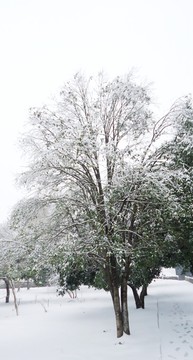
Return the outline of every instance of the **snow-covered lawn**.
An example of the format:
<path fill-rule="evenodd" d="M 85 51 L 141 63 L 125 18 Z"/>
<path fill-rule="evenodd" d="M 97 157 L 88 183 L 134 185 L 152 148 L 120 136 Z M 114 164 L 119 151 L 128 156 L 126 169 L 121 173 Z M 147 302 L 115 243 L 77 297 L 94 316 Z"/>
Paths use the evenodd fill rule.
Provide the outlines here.
<path fill-rule="evenodd" d="M 64 298 L 56 296 L 55 287 L 42 288 L 22 289 L 17 294 L 19 305 L 19 317 L 16 316 L 12 297 L 9 305 L 4 303 L 5 290 L 0 290 L 0 359 L 5 360 L 107 360 L 142 360 L 193 359 L 193 284 L 184 281 L 160 279 L 153 282 L 149 287 L 145 310 L 140 309 L 136 310 L 131 293 L 129 301 L 131 336 L 125 336 L 119 339 L 116 338 L 114 317 L 110 295 L 102 291 L 82 287 L 78 294 L 78 298 L 72 301 L 66 294 Z"/>

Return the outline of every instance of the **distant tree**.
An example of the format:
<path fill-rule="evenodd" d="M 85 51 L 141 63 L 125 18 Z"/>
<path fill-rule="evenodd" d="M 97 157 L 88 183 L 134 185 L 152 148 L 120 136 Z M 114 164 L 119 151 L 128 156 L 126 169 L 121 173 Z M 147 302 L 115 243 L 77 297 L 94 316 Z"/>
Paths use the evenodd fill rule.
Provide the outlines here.
<path fill-rule="evenodd" d="M 0 279 L 2 279 L 5 283 L 6 294 L 5 298 L 5 302 L 9 304 L 10 296 L 10 290 L 11 288 L 13 294 L 15 307 L 17 315 L 18 315 L 18 310 L 17 301 L 15 293 L 14 283 L 13 280 L 17 274 L 16 266 L 15 246 L 14 239 L 14 235 L 9 226 L 8 221 L 7 223 L 1 224 L 0 227 Z"/>

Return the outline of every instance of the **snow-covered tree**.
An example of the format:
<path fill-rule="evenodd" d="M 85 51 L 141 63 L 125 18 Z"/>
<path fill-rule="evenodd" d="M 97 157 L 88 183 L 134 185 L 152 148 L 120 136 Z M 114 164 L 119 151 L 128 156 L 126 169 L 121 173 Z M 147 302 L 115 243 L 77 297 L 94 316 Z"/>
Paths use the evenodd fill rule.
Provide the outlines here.
<path fill-rule="evenodd" d="M 178 249 L 176 253 L 173 253 L 176 263 L 182 265 L 185 269 L 193 271 L 193 259 L 192 255 L 193 245 L 193 197 L 192 193 L 193 175 L 193 117 L 192 100 L 190 96 L 180 100 L 179 102 L 185 102 L 186 108 L 183 116 L 176 117 L 175 122 L 175 130 L 171 139 L 164 144 L 159 150 L 167 160 L 167 167 L 172 170 L 179 171 L 184 175 L 178 177 L 174 177 L 173 181 L 170 185 L 176 197 L 178 204 L 178 211 L 174 212 L 170 224 L 170 232 L 172 235 Z"/>
<path fill-rule="evenodd" d="M 10 287 L 12 279 L 15 277 L 17 272 L 16 267 L 15 245 L 13 232 L 9 227 L 9 223 L 5 223 L 0 225 L 0 279 L 4 280 L 6 289 L 6 295 L 5 300 L 8 304 L 9 300 L 10 294 Z"/>
<path fill-rule="evenodd" d="M 31 130 L 23 137 L 23 145 L 30 158 L 29 169 L 21 177 L 21 183 L 33 190 L 36 200 L 30 199 L 26 206 L 16 209 L 13 216 L 16 231 L 28 231 L 28 239 L 42 248 L 40 252 L 43 256 L 49 253 L 49 257 L 56 256 L 61 248 L 64 255 L 63 262 L 64 266 L 78 256 L 84 259 L 89 259 L 101 272 L 103 279 L 111 294 L 116 317 L 117 335 L 130 334 L 127 299 L 127 284 L 129 279 L 134 251 L 139 243 L 145 245 L 155 237 L 156 229 L 151 224 L 154 211 L 157 219 L 160 215 L 160 204 L 167 204 L 168 211 L 172 211 L 177 205 L 175 196 L 168 185 L 176 175 L 176 171 L 164 166 L 162 157 L 156 149 L 171 122 L 185 111 L 186 105 L 173 106 L 167 115 L 155 123 L 150 108 L 151 104 L 147 88 L 134 82 L 131 75 L 107 81 L 101 73 L 97 79 L 86 79 L 78 73 L 71 82 L 65 83 L 57 102 L 53 105 L 30 109 L 30 118 Z M 143 212 L 152 214 L 143 221 Z M 141 226 L 146 223 L 144 230 Z M 43 216 L 39 217 L 40 212 Z"/>

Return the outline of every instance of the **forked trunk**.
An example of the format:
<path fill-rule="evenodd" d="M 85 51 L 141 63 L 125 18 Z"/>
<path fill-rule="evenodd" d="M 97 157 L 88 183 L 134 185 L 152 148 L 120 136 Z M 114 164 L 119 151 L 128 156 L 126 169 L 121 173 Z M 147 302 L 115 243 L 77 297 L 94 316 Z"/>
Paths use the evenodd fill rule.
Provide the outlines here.
<path fill-rule="evenodd" d="M 136 308 L 137 309 L 141 308 L 142 307 L 141 304 L 140 298 L 138 292 L 136 288 L 132 283 L 128 283 L 128 284 L 132 290 L 135 302 Z"/>
<path fill-rule="evenodd" d="M 124 335 L 122 334 L 124 333 L 130 335 L 129 321 L 128 310 L 128 306 L 127 285 L 127 281 L 124 281 L 121 286 L 121 295 L 119 292 L 119 287 L 115 286 L 112 287 L 111 293 L 115 315 L 116 322 L 117 336 L 118 338 Z"/>
<path fill-rule="evenodd" d="M 121 280 L 120 277 L 119 269 L 117 269 L 116 257 L 112 255 L 110 258 L 110 266 L 105 268 L 106 271 L 105 274 L 109 288 L 112 298 L 115 315 L 117 332 L 117 337 L 120 338 L 125 333 L 130 335 L 129 323 L 128 314 L 128 301 L 127 292 L 128 270 L 128 264 L 126 264 L 126 269 L 125 274 L 122 275 Z"/>

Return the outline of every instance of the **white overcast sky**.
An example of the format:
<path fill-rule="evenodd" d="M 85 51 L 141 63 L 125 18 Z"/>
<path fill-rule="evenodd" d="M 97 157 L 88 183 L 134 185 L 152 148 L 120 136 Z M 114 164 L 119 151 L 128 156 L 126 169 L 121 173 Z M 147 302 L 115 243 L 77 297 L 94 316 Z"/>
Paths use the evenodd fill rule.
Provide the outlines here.
<path fill-rule="evenodd" d="M 38 105 L 44 102 L 61 87 L 64 81 L 80 70 L 89 74 L 104 70 L 110 76 L 125 74 L 133 68 L 137 68 L 139 78 L 153 83 L 154 98 L 161 111 L 166 110 L 175 99 L 183 95 L 193 92 L 193 0 L 0 0 L 0 97 L 1 101 L 0 110 L 0 222 L 5 220 L 13 205 L 21 195 L 14 186 L 15 175 L 22 167 L 22 161 L 17 150 L 17 139 L 27 119 L 29 107 Z"/>

